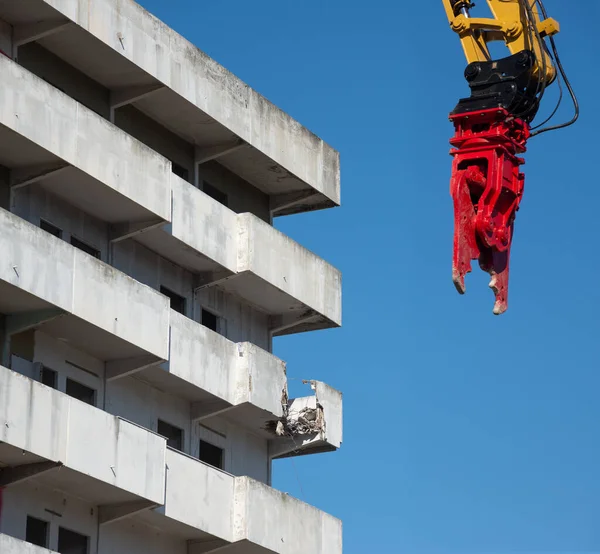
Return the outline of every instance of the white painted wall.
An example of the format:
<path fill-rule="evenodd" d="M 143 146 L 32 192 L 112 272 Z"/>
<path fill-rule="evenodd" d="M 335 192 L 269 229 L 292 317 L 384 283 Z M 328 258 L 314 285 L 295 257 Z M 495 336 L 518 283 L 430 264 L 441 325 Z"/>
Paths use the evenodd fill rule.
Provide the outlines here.
<path fill-rule="evenodd" d="M 56 551 L 58 547 L 58 537 L 59 527 L 63 527 L 89 537 L 90 554 L 96 554 L 97 522 L 97 507 L 76 498 L 40 485 L 34 479 L 6 487 L 3 496 L 4 500 L 1 525 L 2 532 L 22 540 L 26 539 L 26 523 L 28 515 L 45 521 L 49 523 L 49 548 Z"/>

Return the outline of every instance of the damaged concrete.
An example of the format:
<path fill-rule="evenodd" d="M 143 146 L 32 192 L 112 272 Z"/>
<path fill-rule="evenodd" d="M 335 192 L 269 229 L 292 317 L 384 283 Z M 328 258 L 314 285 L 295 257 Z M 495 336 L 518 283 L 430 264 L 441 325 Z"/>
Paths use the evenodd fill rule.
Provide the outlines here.
<path fill-rule="evenodd" d="M 270 453 L 273 458 L 279 458 L 291 455 L 299 455 L 336 450 L 341 444 L 341 429 L 342 411 L 341 394 L 330 387 L 321 382 L 312 380 L 302 382 L 310 385 L 315 394 L 311 396 L 289 399 L 284 389 L 282 396 L 282 403 L 284 414 L 281 418 L 269 421 L 264 428 L 269 431 L 276 437 L 270 441 Z M 332 433 L 327 430 L 331 421 Z"/>

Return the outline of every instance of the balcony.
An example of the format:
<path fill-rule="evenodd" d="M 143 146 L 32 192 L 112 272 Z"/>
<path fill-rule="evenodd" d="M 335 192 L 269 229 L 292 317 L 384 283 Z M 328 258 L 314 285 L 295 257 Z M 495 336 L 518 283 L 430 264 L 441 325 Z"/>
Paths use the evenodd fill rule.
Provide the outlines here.
<path fill-rule="evenodd" d="M 195 146 L 197 164 L 214 159 L 271 197 L 271 209 L 276 216 L 331 207 L 340 204 L 339 154 L 328 145 L 134 2 L 129 0 L 96 0 L 82 5 L 79 0 L 23 0 L 0 3 L 0 17 L 13 26 L 13 49 L 34 41 L 110 90 L 112 109 L 130 104 Z"/>
<path fill-rule="evenodd" d="M 170 162 L 76 101 L 4 56 L 0 56 L 0 73 L 3 77 L 0 92 L 0 164 L 10 169 L 10 182 L 12 191 L 37 183 L 68 202 L 101 220 L 115 225 L 120 231 L 155 225 L 171 220 Z"/>
<path fill-rule="evenodd" d="M 189 541 L 189 554 L 196 554 L 213 552 L 221 554 L 306 554 L 342 554 L 341 522 L 325 513 L 248 477 L 235 477 L 171 449 L 167 449 L 167 482 L 164 506 L 135 515 L 155 528 Z"/>
<path fill-rule="evenodd" d="M 0 552 L 3 554 L 58 554 L 54 551 L 50 550 L 32 544 L 8 535 L 0 533 Z"/>
<path fill-rule="evenodd" d="M 35 479 L 42 485 L 71 494 L 100 507 L 99 522 L 103 523 L 164 503 L 165 456 L 166 446 L 165 439 L 140 427 L 79 401 L 1 366 L 0 368 L 0 422 L 0 486 L 9 486 L 27 479 Z"/>
<path fill-rule="evenodd" d="M 0 267 L 0 314 L 4 314 L 6 339 L 25 330 L 39 329 L 101 360 L 106 361 L 107 375 L 167 361 L 169 345 L 169 305 L 166 297 L 100 261 L 5 210 L 0 209 L 0 249 L 2 256 Z M 5 347 L 3 364 L 9 364 L 9 352 Z"/>
<path fill-rule="evenodd" d="M 221 288 L 239 296 L 271 316 L 273 336 L 278 336 L 297 332 L 337 327 L 341 324 L 341 275 L 338 270 L 299 244 L 253 215 L 247 213 L 238 215 L 238 263 L 236 276 L 218 283 Z"/>
<path fill-rule="evenodd" d="M 172 222 L 137 235 L 133 238 L 153 251 L 196 274 L 217 274 L 220 278 L 234 274 L 237 268 L 237 217 L 235 213 L 179 177 L 173 174 L 171 178 L 172 192 Z"/>
<path fill-rule="evenodd" d="M 343 435 L 343 416 L 342 393 L 319 381 L 309 381 L 315 395 L 290 399 L 285 410 L 284 417 L 280 419 L 275 430 L 277 437 L 270 441 L 269 452 L 272 459 L 282 458 L 335 451 L 341 447 Z"/>
<path fill-rule="evenodd" d="M 284 361 L 250 343 L 234 343 L 215 332 L 172 310 L 170 317 L 171 332 L 169 360 L 161 365 L 153 365 L 140 370 L 137 377 L 151 383 L 158 388 L 179 397 L 188 399 L 192 404 L 192 419 L 198 421 L 219 414 L 255 433 L 271 438 L 273 433 L 264 429 L 269 421 L 283 417 L 287 386 Z M 109 380 L 118 379 L 121 374 L 113 373 Z"/>

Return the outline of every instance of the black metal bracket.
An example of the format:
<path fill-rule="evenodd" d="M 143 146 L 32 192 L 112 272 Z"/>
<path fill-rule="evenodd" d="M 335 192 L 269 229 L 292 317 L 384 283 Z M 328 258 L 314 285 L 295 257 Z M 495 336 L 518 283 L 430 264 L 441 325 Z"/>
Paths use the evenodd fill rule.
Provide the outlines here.
<path fill-rule="evenodd" d="M 525 50 L 516 54 L 497 60 L 470 63 L 466 68 L 464 74 L 471 90 L 471 96 L 460 100 L 457 105 L 451 113 L 458 114 L 496 108 L 503 108 L 513 115 L 529 122 L 533 120 L 539 108 L 539 104 L 536 94 L 538 81 L 533 75 L 533 70 L 535 66 L 535 54 L 531 51 Z"/>

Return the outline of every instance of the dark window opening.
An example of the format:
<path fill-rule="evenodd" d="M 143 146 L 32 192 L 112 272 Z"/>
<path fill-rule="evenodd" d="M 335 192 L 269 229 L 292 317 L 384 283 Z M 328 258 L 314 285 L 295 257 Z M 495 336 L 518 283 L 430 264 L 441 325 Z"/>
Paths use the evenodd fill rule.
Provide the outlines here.
<path fill-rule="evenodd" d="M 42 367 L 40 371 L 40 381 L 45 385 L 55 389 L 57 388 L 57 371 L 53 370 L 46 367 Z"/>
<path fill-rule="evenodd" d="M 218 318 L 215 314 L 204 309 L 202 309 L 201 318 L 201 324 L 216 332 L 217 332 L 218 322 Z"/>
<path fill-rule="evenodd" d="M 158 419 L 158 423 L 157 430 L 158 434 L 166 438 L 167 440 L 167 446 L 175 449 L 181 451 L 183 450 L 183 430 L 176 427 L 168 423 Z"/>
<path fill-rule="evenodd" d="M 187 181 L 189 180 L 189 174 L 188 170 L 181 166 L 173 162 L 172 163 L 172 171 L 174 174 Z"/>
<path fill-rule="evenodd" d="M 56 237 L 61 238 L 62 236 L 62 230 L 58 227 L 42 219 L 40 221 L 40 228 L 45 231 L 55 236 Z"/>
<path fill-rule="evenodd" d="M 59 554 L 88 554 L 88 548 L 89 538 L 81 534 L 60 527 L 58 537 L 58 550 Z"/>
<path fill-rule="evenodd" d="M 226 206 L 228 205 L 228 195 L 205 181 L 203 181 L 203 192 L 209 196 L 222 204 Z"/>
<path fill-rule="evenodd" d="M 223 469 L 223 449 L 216 446 L 203 440 L 200 440 L 200 446 L 199 459 L 203 462 L 219 469 Z"/>
<path fill-rule="evenodd" d="M 170 299 L 170 307 L 174 310 L 180 313 L 185 315 L 185 310 L 186 302 L 185 298 L 162 286 L 160 288 L 160 292 L 166 296 Z"/>
<path fill-rule="evenodd" d="M 95 406 L 96 391 L 93 389 L 77 382 L 67 378 L 66 385 L 66 394 L 81 401 L 91 405 Z"/>
<path fill-rule="evenodd" d="M 100 251 L 97 249 L 76 238 L 76 237 L 71 236 L 71 245 L 95 257 L 96 258 L 100 259 Z"/>
<path fill-rule="evenodd" d="M 27 516 L 26 529 L 26 542 L 42 547 L 48 548 L 48 522 L 35 518 L 31 516 Z"/>

